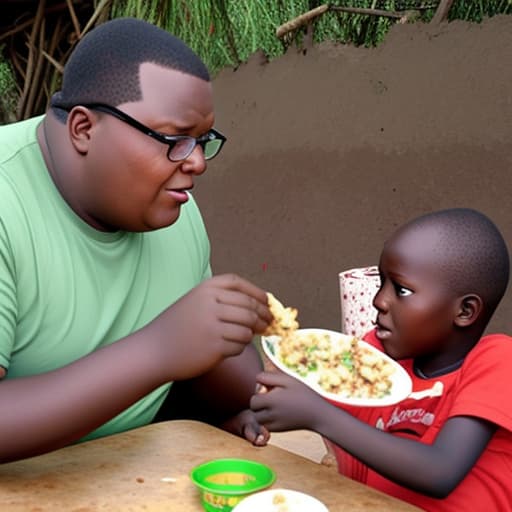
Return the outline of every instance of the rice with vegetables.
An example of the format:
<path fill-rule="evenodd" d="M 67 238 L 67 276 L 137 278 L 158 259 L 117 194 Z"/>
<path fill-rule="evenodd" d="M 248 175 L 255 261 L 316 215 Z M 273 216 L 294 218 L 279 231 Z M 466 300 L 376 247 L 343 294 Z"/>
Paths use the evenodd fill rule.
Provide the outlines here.
<path fill-rule="evenodd" d="M 299 375 L 314 381 L 326 392 L 346 397 L 361 398 L 381 398 L 390 394 L 392 385 L 391 375 L 396 371 L 392 364 L 376 352 L 364 346 L 354 337 L 346 337 L 332 338 L 328 333 L 301 333 L 296 331 L 282 338 L 276 349 L 276 355 L 282 363 Z"/>

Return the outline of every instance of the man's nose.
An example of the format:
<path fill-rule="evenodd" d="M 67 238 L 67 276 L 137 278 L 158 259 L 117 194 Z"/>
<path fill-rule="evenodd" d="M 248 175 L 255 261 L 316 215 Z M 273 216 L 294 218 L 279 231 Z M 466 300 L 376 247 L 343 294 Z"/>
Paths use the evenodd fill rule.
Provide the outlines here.
<path fill-rule="evenodd" d="M 207 167 L 207 164 L 202 147 L 198 143 L 194 149 L 191 153 L 184 161 L 181 166 L 182 172 L 191 173 L 198 175 L 204 173 Z"/>

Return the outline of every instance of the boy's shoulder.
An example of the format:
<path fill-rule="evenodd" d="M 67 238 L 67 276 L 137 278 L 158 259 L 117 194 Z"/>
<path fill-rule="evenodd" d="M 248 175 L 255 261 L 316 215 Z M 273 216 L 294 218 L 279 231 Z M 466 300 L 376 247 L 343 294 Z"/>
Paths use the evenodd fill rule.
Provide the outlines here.
<path fill-rule="evenodd" d="M 510 341 L 512 340 L 512 336 L 509 335 L 504 333 L 491 333 L 483 336 L 482 336 L 481 340 L 493 340 Z"/>
<path fill-rule="evenodd" d="M 478 367 L 482 368 L 486 367 L 494 371 L 503 366 L 508 371 L 512 357 L 512 337 L 502 333 L 496 333 L 483 336 L 468 354 L 464 362 L 463 367 Z M 512 377 L 512 372 L 510 373 Z"/>
<path fill-rule="evenodd" d="M 488 350 L 492 347 L 501 346 L 503 345 L 506 349 L 512 348 L 512 336 L 502 333 L 491 333 L 483 336 L 475 346 L 474 349 L 481 350 Z"/>

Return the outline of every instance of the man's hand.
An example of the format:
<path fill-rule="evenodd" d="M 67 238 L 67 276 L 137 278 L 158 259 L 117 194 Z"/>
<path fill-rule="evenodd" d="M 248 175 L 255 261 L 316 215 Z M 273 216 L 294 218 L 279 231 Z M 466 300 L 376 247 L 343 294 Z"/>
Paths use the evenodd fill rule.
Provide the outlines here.
<path fill-rule="evenodd" d="M 268 325 L 272 319 L 267 303 L 267 296 L 264 291 L 238 276 L 230 274 L 226 274 L 209 279 L 200 284 L 167 309 L 145 328 L 148 339 L 155 340 L 158 349 L 157 356 L 162 362 L 162 371 L 167 373 L 168 380 L 177 380 L 193 378 L 210 370 L 223 359 L 240 354 L 252 340 L 255 333 L 261 333 Z"/>

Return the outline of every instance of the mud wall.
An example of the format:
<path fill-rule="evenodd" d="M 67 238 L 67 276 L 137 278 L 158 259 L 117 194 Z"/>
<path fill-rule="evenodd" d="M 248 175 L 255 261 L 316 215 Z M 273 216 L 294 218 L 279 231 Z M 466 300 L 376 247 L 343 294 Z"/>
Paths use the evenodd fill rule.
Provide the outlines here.
<path fill-rule="evenodd" d="M 217 125 L 230 138 L 221 157 L 211 162 L 207 173 L 199 179 L 195 190 L 212 242 L 212 265 L 215 273 L 236 271 L 299 308 L 301 325 L 340 329 L 339 271 L 377 262 L 382 243 L 394 228 L 408 219 L 434 209 L 459 206 L 475 207 L 490 216 L 500 227 L 512 249 L 511 199 L 512 193 L 512 17 L 501 16 L 476 24 L 455 22 L 435 28 L 422 24 L 396 25 L 383 45 L 375 49 L 355 48 L 326 44 L 291 52 L 268 63 L 260 54 L 236 70 L 226 69 L 214 79 Z M 512 288 L 502 303 L 488 330 L 512 331 Z"/>

